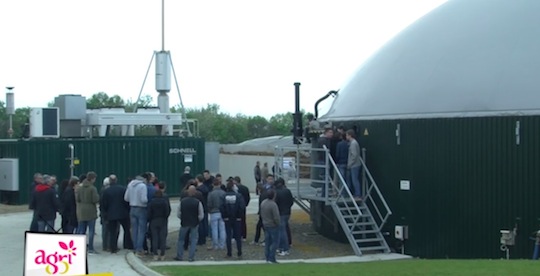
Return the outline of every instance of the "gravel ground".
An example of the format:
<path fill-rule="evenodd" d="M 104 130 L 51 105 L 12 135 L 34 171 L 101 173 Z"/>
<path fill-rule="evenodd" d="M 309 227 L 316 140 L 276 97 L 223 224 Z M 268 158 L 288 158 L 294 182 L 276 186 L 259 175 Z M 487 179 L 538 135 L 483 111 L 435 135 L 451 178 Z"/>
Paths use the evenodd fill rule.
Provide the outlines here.
<path fill-rule="evenodd" d="M 289 256 L 275 256 L 279 259 L 307 259 L 353 255 L 355 255 L 350 245 L 330 240 L 318 234 L 312 230 L 311 223 L 309 219 L 309 215 L 302 211 L 293 211 L 290 222 L 292 238 L 292 245 Z M 247 215 L 247 222 L 248 234 L 247 241 L 242 243 L 243 260 L 264 260 L 264 246 L 252 245 L 248 243 L 254 239 L 255 226 L 258 219 L 258 215 Z M 211 246 L 211 240 L 208 239 L 206 245 L 198 246 L 195 256 L 195 260 L 214 260 L 216 261 L 236 259 L 236 246 L 233 242 L 233 258 L 226 258 L 226 250 L 207 250 L 207 246 Z M 178 236 L 178 230 L 169 234 L 167 240 L 167 245 L 171 247 L 166 253 L 166 261 L 171 261 L 176 255 L 176 247 Z M 145 256 L 142 261 L 152 261 L 152 256 Z M 188 256 L 187 250 L 184 254 L 185 261 Z M 260 240 L 264 240 L 264 234 Z"/>
<path fill-rule="evenodd" d="M 11 213 L 20 212 L 29 211 L 27 203 L 26 205 L 12 205 L 0 204 L 0 214 L 4 214 Z"/>

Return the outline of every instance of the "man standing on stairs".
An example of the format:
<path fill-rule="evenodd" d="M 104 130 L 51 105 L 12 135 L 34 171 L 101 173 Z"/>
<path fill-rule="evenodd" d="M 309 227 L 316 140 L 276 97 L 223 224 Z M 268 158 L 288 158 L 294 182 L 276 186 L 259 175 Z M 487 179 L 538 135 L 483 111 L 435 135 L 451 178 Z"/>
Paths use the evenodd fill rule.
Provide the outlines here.
<path fill-rule="evenodd" d="M 324 129 L 324 133 L 320 136 L 318 140 L 318 144 L 319 148 L 324 148 L 325 145 L 328 150 L 330 154 L 330 158 L 333 158 L 335 154 L 332 148 L 331 142 L 334 136 L 333 129 L 328 127 Z M 324 181 L 322 188 L 322 197 L 325 197 L 327 189 L 331 189 L 333 187 L 327 187 L 328 184 L 326 180 L 326 168 L 319 168 L 319 171 L 317 177 Z M 322 151 L 319 154 L 317 162 L 320 165 L 326 165 L 326 152 Z M 329 176 L 333 176 L 333 169 L 331 165 L 328 169 Z"/>
<path fill-rule="evenodd" d="M 355 200 L 361 200 L 360 175 L 361 164 L 360 155 L 360 146 L 355 138 L 355 134 L 354 130 L 350 129 L 346 133 L 346 138 L 349 142 L 349 151 L 348 158 L 347 167 L 350 171 L 351 182 L 354 189 L 354 194 Z"/>
<path fill-rule="evenodd" d="M 349 144 L 346 138 L 346 134 L 340 132 L 338 135 L 340 136 L 340 140 L 337 144 L 336 151 L 336 157 L 335 161 L 338 168 L 338 170 L 346 184 L 352 191 L 351 186 L 349 174 L 350 174 L 347 169 L 348 162 L 349 148 Z M 336 174 L 336 182 L 339 186 L 339 178 Z M 342 190 L 342 195 L 346 196 L 345 190 Z"/>

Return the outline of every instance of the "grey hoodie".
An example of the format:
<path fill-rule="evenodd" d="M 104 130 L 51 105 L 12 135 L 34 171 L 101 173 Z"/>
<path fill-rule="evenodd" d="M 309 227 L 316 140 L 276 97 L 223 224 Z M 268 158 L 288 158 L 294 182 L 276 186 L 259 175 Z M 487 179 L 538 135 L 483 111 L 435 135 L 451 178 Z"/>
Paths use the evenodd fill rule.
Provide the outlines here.
<path fill-rule="evenodd" d="M 138 176 L 129 183 L 124 196 L 124 200 L 129 203 L 130 206 L 135 207 L 146 207 L 148 202 L 147 191 L 147 187 L 145 183 L 144 178 Z"/>

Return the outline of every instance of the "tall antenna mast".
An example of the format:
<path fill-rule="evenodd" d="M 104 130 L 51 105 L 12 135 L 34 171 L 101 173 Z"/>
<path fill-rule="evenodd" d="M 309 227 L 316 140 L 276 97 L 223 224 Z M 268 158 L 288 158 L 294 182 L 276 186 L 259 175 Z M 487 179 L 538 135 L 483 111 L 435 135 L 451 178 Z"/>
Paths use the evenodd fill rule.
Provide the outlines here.
<path fill-rule="evenodd" d="M 180 103 L 181 110 L 183 118 L 182 124 L 183 123 L 188 136 L 192 136 L 186 115 L 186 112 L 182 100 L 174 68 L 172 64 L 172 59 L 169 51 L 165 51 L 165 9 L 164 4 L 165 0 L 162 0 L 162 46 L 161 51 L 154 51 L 143 82 L 141 89 L 137 98 L 136 104 L 134 112 L 137 112 L 138 104 L 152 64 L 155 57 L 155 89 L 158 93 L 157 101 L 160 112 L 165 114 L 170 112 L 169 99 L 168 93 L 171 91 L 171 73 L 173 75 Z M 172 135 L 173 131 L 173 126 L 169 124 L 159 126 L 160 134 Z"/>
<path fill-rule="evenodd" d="M 165 14 L 164 1 L 166 0 L 162 0 L 162 51 L 165 51 L 165 20 L 164 21 Z"/>

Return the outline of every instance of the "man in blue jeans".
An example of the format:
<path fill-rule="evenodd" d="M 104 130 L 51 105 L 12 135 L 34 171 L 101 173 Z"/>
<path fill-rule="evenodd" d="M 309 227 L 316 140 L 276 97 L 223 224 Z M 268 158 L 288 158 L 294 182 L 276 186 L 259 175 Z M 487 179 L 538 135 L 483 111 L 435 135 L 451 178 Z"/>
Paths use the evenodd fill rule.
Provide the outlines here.
<path fill-rule="evenodd" d="M 348 142 L 346 138 L 346 134 L 339 132 L 338 135 L 340 140 L 337 144 L 336 149 L 336 157 L 335 161 L 339 171 L 345 183 L 340 183 L 347 185 L 347 183 L 350 183 L 348 170 L 347 169 L 348 158 L 349 150 L 349 146 Z M 342 190 L 342 195 L 347 195 L 345 189 Z M 337 180 L 339 184 L 339 178 L 336 174 Z"/>
<path fill-rule="evenodd" d="M 146 184 L 150 179 L 151 175 L 147 173 L 143 173 L 130 182 L 124 195 L 124 200 L 130 203 L 130 215 L 132 234 L 136 255 L 140 257 L 144 256 L 143 249 L 143 243 L 146 236 L 147 226 L 147 216 L 148 190 Z"/>
<path fill-rule="evenodd" d="M 190 186 L 187 191 L 187 196 L 181 199 L 180 203 L 177 210 L 177 217 L 182 221 L 177 244 L 177 255 L 173 260 L 181 261 L 183 260 L 184 246 L 186 236 L 189 231 L 190 235 L 189 256 L 189 261 L 193 263 L 197 245 L 199 232 L 198 229 L 200 222 L 204 217 L 204 211 L 202 203 L 195 197 L 197 190 L 194 186 Z"/>
<path fill-rule="evenodd" d="M 294 200 L 291 192 L 285 185 L 284 178 L 280 178 L 275 181 L 276 193 L 275 201 L 278 207 L 280 216 L 279 235 L 278 251 L 280 256 L 285 256 L 289 255 L 289 242 L 287 232 L 287 226 L 288 226 L 291 213 L 291 208 L 294 203 Z"/>
<path fill-rule="evenodd" d="M 350 175 L 352 184 L 354 191 L 354 196 L 355 200 L 362 200 L 361 196 L 360 177 L 361 162 L 360 158 L 360 146 L 355 138 L 355 134 L 354 130 L 350 129 L 346 133 L 346 137 L 349 143 L 349 151 L 348 158 L 347 167 L 350 171 Z"/>
<path fill-rule="evenodd" d="M 275 255 L 276 251 L 279 241 L 279 234 L 280 218 L 279 209 L 275 201 L 275 191 L 271 189 L 267 191 L 267 198 L 261 203 L 260 210 L 260 215 L 263 222 L 264 229 L 265 233 L 265 255 L 267 263 L 277 263 Z"/>

